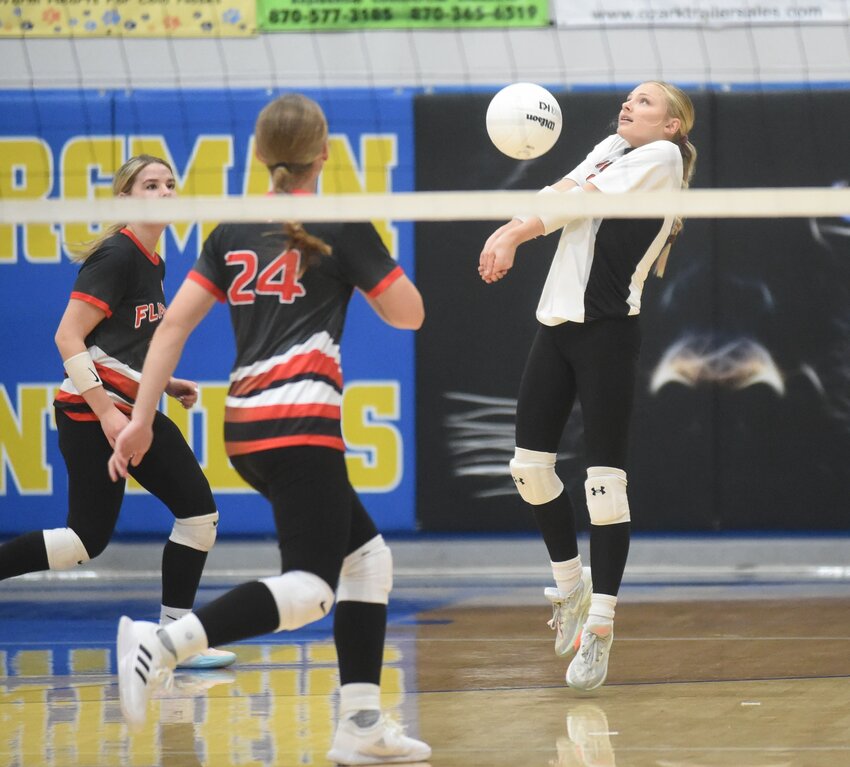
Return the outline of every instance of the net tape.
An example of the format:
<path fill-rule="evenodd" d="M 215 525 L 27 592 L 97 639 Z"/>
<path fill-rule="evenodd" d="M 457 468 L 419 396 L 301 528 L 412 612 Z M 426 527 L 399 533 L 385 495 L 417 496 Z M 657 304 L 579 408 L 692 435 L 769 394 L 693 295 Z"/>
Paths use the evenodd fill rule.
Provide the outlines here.
<path fill-rule="evenodd" d="M 210 197 L 187 197 L 143 200 L 139 198 L 0 200 L 0 224 L 130 221 L 137 222 L 178 221 L 352 221 L 397 220 L 421 221 L 504 220 L 520 213 L 569 215 L 576 218 L 659 218 L 670 214 L 690 218 L 739 218 L 840 217 L 850 215 L 850 188 L 807 188 L 724 189 L 588 194 L 539 195 L 528 191 L 426 192 L 300 196 Z"/>

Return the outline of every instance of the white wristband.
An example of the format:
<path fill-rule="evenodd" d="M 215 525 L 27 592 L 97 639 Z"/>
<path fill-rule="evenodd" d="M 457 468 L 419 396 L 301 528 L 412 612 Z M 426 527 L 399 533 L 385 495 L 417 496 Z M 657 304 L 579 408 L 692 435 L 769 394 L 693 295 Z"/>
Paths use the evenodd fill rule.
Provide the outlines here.
<path fill-rule="evenodd" d="M 103 385 L 101 379 L 97 373 L 95 365 L 91 357 L 90 353 L 86 350 L 67 359 L 63 363 L 66 372 L 77 390 L 77 392 L 81 394 L 92 388 Z"/>

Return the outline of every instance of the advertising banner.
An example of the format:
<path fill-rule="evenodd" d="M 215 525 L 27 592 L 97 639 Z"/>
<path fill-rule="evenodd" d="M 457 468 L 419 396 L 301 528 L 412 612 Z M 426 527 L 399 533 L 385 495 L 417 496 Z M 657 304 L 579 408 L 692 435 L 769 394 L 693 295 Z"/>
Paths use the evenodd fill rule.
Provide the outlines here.
<path fill-rule="evenodd" d="M 166 158 L 174 167 L 179 193 L 210 196 L 266 194 L 269 172 L 253 156 L 253 126 L 256 115 L 270 97 L 267 91 L 0 92 L 0 206 L 4 199 L 89 199 L 111 195 L 112 173 L 129 157 L 143 152 Z M 51 401 L 64 372 L 53 339 L 78 268 L 68 260 L 67 244 L 91 241 L 100 229 L 94 222 L 62 225 L 0 225 L 0 320 L 4 338 L 0 364 L 0 535 L 64 524 L 67 477 L 57 441 Z M 343 426 L 350 476 L 382 530 L 414 530 L 414 450 L 413 333 L 391 329 L 378 319 L 358 293 L 353 298 L 343 339 Z M 321 194 L 384 193 L 413 189 L 412 95 L 404 91 L 367 90 L 306 92 L 325 108 L 330 128 L 330 156 L 321 179 Z M 220 535 L 274 533 L 269 506 L 239 479 L 225 455 L 222 434 L 224 399 L 234 351 L 227 309 L 218 305 L 192 335 L 176 374 L 200 383 L 199 405 L 187 413 L 169 398 L 165 410 L 185 432 L 211 483 L 221 514 Z M 166 261 L 165 296 L 171 298 L 197 256 L 204 237 L 216 223 L 176 222 L 167 228 L 159 249 Z M 142 533 L 169 529 L 171 514 L 131 482 L 117 530 Z M 413 226 L 410 222 L 374 221 L 390 251 L 408 273 L 413 274 Z"/>
<path fill-rule="evenodd" d="M 664 278 L 648 277 L 641 310 L 642 348 L 627 474 L 633 529 L 648 531 L 738 531 L 847 530 L 845 469 L 850 461 L 850 287 L 850 220 L 796 219 L 691 219 L 673 248 Z M 418 515 L 424 531 L 535 530 L 531 509 L 518 496 L 507 466 L 513 455 L 516 399 L 525 360 L 536 330 L 535 310 L 557 243 L 557 232 L 522 245 L 509 276 L 489 286 L 476 273 L 481 247 L 500 222 L 433 222 L 417 226 L 417 277 L 427 304 L 450 308 L 431 312 L 417 340 Z M 689 136 L 699 152 L 694 187 L 846 186 L 850 154 L 843 127 L 850 118 L 850 102 L 843 91 L 693 94 L 698 123 Z M 484 115 L 492 93 L 420 95 L 415 101 L 418 190 L 539 189 L 568 173 L 611 131 L 623 94 L 556 93 L 568 127 L 549 154 L 522 163 L 500 155 L 486 137 Z M 584 432 L 579 402 L 564 429 L 556 467 L 577 511 L 578 525 L 586 531 Z"/>
<path fill-rule="evenodd" d="M 258 0 L 258 24 L 262 31 L 309 31 L 401 28 L 406 29 L 440 28 L 445 29 L 470 28 L 539 27 L 549 26 L 550 21 L 548 0 Z"/>
<path fill-rule="evenodd" d="M 811 24 L 846 23 L 850 15 L 847 3 L 842 0 L 815 0 L 811 3 L 794 0 L 553 0 L 556 24 L 563 27 L 576 26 L 596 27 L 615 26 L 726 26 L 764 24 Z"/>
<path fill-rule="evenodd" d="M 181 38 L 202 37 L 237 37 L 253 35 L 256 31 L 255 0 L 0 0 L 0 37 L 177 37 Z"/>

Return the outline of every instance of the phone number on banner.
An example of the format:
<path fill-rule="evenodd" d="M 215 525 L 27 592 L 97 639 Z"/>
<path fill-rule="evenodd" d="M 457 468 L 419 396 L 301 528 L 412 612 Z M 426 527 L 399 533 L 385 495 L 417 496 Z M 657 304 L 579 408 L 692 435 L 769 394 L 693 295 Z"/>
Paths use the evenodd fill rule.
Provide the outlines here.
<path fill-rule="evenodd" d="M 259 27 L 265 31 L 313 31 L 351 29 L 476 27 L 532 27 L 549 26 L 549 0 L 525 0 L 518 2 L 505 2 L 501 0 L 439 0 L 427 2 L 413 0 L 289 0 L 258 0 Z"/>

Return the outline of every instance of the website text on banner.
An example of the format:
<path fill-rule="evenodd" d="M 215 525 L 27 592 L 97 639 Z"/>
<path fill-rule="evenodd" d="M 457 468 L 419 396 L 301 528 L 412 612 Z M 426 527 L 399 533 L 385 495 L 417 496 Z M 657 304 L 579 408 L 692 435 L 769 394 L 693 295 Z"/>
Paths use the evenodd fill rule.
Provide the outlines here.
<path fill-rule="evenodd" d="M 149 0 L 85 0 L 74 2 L 61 0 L 0 0 L 0 37 L 172 37 L 176 38 L 203 37 L 213 38 L 250 36 L 256 33 L 255 0 L 205 0 L 201 3 L 176 0 L 157 0 L 154 4 Z"/>
<path fill-rule="evenodd" d="M 266 195 L 268 170 L 256 160 L 253 149 L 253 120 L 268 98 L 264 91 L 210 91 L 105 92 L 53 91 L 30 93 L 0 91 L 0 201 L 19 199 L 93 200 L 110 194 L 113 172 L 129 157 L 145 152 L 165 159 L 173 166 L 180 196 Z M 0 225 L 0 325 L 5 330 L 0 354 L 0 536 L 59 522 L 66 512 L 67 473 L 59 448 L 51 401 L 64 374 L 53 337 L 79 266 L 68 259 L 67 246 L 92 240 L 100 229 L 91 221 L 81 223 Z M 413 334 L 393 331 L 378 320 L 361 296 L 354 295 L 342 342 L 345 381 L 342 410 L 347 463 L 352 482 L 384 531 L 414 530 L 415 421 L 413 385 Z M 404 91 L 328 89 L 314 95 L 332 115 L 328 160 L 320 183 L 322 195 L 399 192 L 413 189 L 412 94 Z M 222 413 L 233 356 L 228 311 L 214 311 L 187 347 L 178 375 L 200 382 L 198 405 L 188 412 L 166 397 L 166 412 L 186 434 L 210 481 L 221 516 L 220 535 L 274 533 L 266 502 L 241 482 L 224 452 Z M 216 223 L 184 221 L 168 226 L 158 249 L 166 261 L 165 296 L 170 300 L 199 253 L 200 244 Z M 167 530 L 172 516 L 132 482 L 117 531 L 144 534 Z M 384 220 L 374 222 L 389 251 L 409 274 L 413 272 L 413 223 Z M 61 119 L 45 121 L 43 115 L 61 115 Z M 180 121 L 162 119 L 179 113 Z"/>
<path fill-rule="evenodd" d="M 850 18 L 850 6 L 842 0 L 814 0 L 810 3 L 794 0 L 683 0 L 586 0 L 554 0 L 555 23 L 560 27 L 577 26 L 595 27 L 602 26 L 656 26 L 667 25 L 690 26 L 722 26 L 794 23 L 819 24 L 845 22 Z"/>
<path fill-rule="evenodd" d="M 324 0 L 258 0 L 258 23 L 262 31 L 309 31 L 404 28 L 449 28 L 544 27 L 550 24 L 549 0 L 430 0 Z"/>

